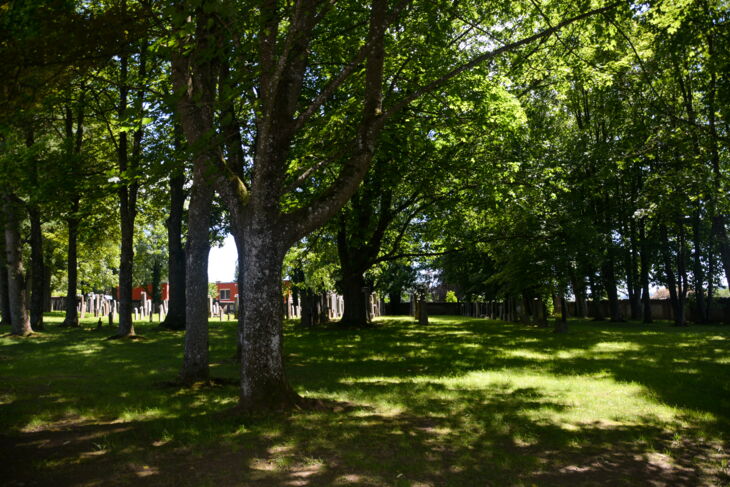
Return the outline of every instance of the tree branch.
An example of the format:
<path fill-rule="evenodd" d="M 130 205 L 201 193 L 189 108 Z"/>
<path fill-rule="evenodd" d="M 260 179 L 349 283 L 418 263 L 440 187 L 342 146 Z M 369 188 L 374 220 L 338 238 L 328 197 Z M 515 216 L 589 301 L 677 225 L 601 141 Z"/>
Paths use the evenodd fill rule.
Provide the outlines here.
<path fill-rule="evenodd" d="M 335 78 L 331 79 L 303 112 L 296 119 L 294 125 L 294 132 L 300 130 L 304 125 L 316 112 L 352 74 L 355 70 L 368 56 L 375 45 L 377 39 L 373 37 L 369 37 L 368 41 L 361 47 L 349 63 L 345 65 Z M 383 30 L 395 20 L 400 12 L 411 0 L 401 0 L 392 13 L 387 18 Z"/>

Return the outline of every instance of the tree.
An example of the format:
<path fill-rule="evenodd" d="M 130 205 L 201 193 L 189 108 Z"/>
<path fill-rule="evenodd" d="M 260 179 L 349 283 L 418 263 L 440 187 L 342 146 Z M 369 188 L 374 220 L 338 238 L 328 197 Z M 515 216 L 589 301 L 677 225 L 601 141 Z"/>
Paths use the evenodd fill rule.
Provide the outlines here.
<path fill-rule="evenodd" d="M 6 256 L 6 250 L 4 232 L 3 235 L 0 239 L 0 312 L 2 320 L 0 325 L 4 325 L 11 326 L 11 316 L 9 292 L 9 287 L 7 267 Z M 4 217 L 3 222 L 0 228 L 4 228 Z"/>
<path fill-rule="evenodd" d="M 231 66 L 249 66 L 230 94 L 244 95 L 246 113 L 253 114 L 250 157 L 241 168 L 215 136 L 216 75 L 226 63 L 222 58 L 230 45 L 218 19 L 237 20 L 226 3 L 206 4 L 205 9 L 183 3 L 174 15 L 179 41 L 172 56 L 179 115 L 188 144 L 195 149 L 193 186 L 190 205 L 189 232 L 187 324 L 190 338 L 205 325 L 197 295 L 204 295 L 189 276 L 205 274 L 204 248 L 195 246 L 207 218 L 212 183 L 217 185 L 230 211 L 241 267 L 239 289 L 244 306 L 240 318 L 242 349 L 240 408 L 247 411 L 286 407 L 297 400 L 285 377 L 282 358 L 281 293 L 279 282 L 284 256 L 289 247 L 335 215 L 359 186 L 369 168 L 386 122 L 426 93 L 433 92 L 468 69 L 548 36 L 567 25 L 616 6 L 610 6 L 570 16 L 550 27 L 494 49 L 478 51 L 478 36 L 470 37 L 477 52 L 468 60 L 456 49 L 459 37 L 453 12 L 438 5 L 399 3 L 391 6 L 386 0 L 374 0 L 366 10 L 358 4 L 337 5 L 311 0 L 288 6 L 263 1 L 242 26 L 246 37 L 241 51 L 233 51 Z M 318 132 L 342 154 L 310 167 L 305 161 L 293 160 L 298 139 L 317 137 Z M 312 196 L 302 204 L 287 209 L 288 192 L 306 192 Z M 464 60 L 447 66 L 427 65 L 448 53 L 447 59 Z M 198 334 L 196 354 L 207 348 L 206 334 Z M 314 176 L 324 169 L 335 172 L 330 182 Z M 407 79 L 400 80 L 404 64 L 416 65 Z M 355 96 L 356 106 L 341 96 L 347 87 Z M 414 41 L 422 35 L 433 36 L 421 47 Z M 350 124 L 338 130 L 338 123 L 346 114 Z M 424 83 L 416 73 L 423 67 L 428 78 Z M 329 33 L 343 33 L 336 43 Z M 407 46 L 408 60 L 398 54 Z M 320 66 L 342 66 L 330 72 Z M 230 117 L 222 125 L 235 123 Z"/>
<path fill-rule="evenodd" d="M 28 315 L 27 308 L 24 270 L 22 252 L 22 242 L 20 234 L 20 225 L 23 209 L 23 202 L 14 194 L 6 188 L 3 192 L 4 228 L 4 236 L 6 253 L 5 258 L 8 276 L 8 292 L 12 334 L 20 336 L 26 336 L 33 333 Z"/>
<path fill-rule="evenodd" d="M 65 316 L 62 326 L 69 327 L 79 327 L 79 320 L 77 308 L 78 264 L 77 250 L 79 229 L 82 219 L 81 206 L 84 178 L 82 166 L 82 151 L 84 135 L 85 98 L 83 88 L 72 106 L 70 101 L 65 108 L 64 122 L 65 136 L 63 144 L 64 150 L 61 161 L 65 167 L 63 171 L 67 175 L 69 184 L 65 189 L 66 203 L 66 221 L 68 229 L 67 254 L 67 277 L 66 310 Z"/>
<path fill-rule="evenodd" d="M 169 193 L 170 197 L 169 212 L 166 223 L 168 236 L 168 267 L 169 295 L 168 312 L 162 326 L 169 329 L 178 330 L 185 329 L 185 315 L 186 311 L 185 296 L 185 252 L 182 239 L 183 235 L 184 205 L 186 200 L 186 196 L 184 188 L 186 180 L 184 167 L 181 161 L 171 158 L 175 162 L 170 171 L 169 182 Z M 181 150 L 179 141 L 182 136 L 178 125 L 176 123 L 174 133 L 176 150 L 174 155 L 179 157 Z"/>

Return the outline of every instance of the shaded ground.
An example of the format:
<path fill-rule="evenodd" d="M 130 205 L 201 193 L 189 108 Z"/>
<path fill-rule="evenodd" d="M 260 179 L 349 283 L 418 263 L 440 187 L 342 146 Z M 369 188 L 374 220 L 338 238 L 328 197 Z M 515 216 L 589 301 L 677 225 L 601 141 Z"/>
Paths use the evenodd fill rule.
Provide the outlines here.
<path fill-rule="evenodd" d="M 730 327 L 695 327 L 680 331 L 664 325 L 649 326 L 572 323 L 569 335 L 556 336 L 547 331 L 487 320 L 438 319 L 425 328 L 406 320 L 391 320 L 372 330 L 287 330 L 288 373 L 299 394 L 349 406 L 322 411 L 296 411 L 287 415 L 245 419 L 229 414 L 238 393 L 234 384 L 188 390 L 161 386 L 174 377 L 180 360 L 182 334 L 144 329 L 146 340 L 132 343 L 104 342 L 105 335 L 89 330 L 52 330 L 31 340 L 0 339 L 0 477 L 5 485 L 178 485 L 187 486 L 280 485 L 300 486 L 643 485 L 668 486 L 729 485 L 727 445 L 730 407 Z M 230 362 L 235 328 L 231 323 L 211 322 L 212 371 L 219 377 L 236 379 L 235 364 Z"/>

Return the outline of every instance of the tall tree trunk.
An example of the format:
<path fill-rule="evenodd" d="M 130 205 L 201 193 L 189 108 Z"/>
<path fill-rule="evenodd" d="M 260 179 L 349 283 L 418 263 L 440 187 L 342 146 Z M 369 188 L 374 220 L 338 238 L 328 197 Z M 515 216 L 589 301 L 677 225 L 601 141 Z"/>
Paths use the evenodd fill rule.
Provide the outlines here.
<path fill-rule="evenodd" d="M 132 298 L 134 255 L 134 228 L 137 211 L 137 200 L 139 185 L 136 172 L 139 168 L 143 133 L 142 127 L 138 127 L 132 134 L 131 151 L 129 145 L 129 134 L 125 129 L 118 134 L 117 151 L 119 170 L 122 182 L 119 188 L 121 238 L 119 277 L 119 322 L 116 337 L 133 337 L 135 333 L 132 317 Z M 117 115 L 121 121 L 129 116 L 129 108 L 128 97 L 130 89 L 128 83 L 128 55 L 124 54 L 120 60 L 119 93 L 119 104 L 117 108 Z M 143 81 L 146 76 L 146 52 L 144 44 L 140 50 L 138 76 Z M 139 89 L 136 96 L 134 111 L 138 116 L 143 113 L 144 91 Z M 124 9 L 127 5 L 122 3 Z"/>
<path fill-rule="evenodd" d="M 120 189 L 120 213 L 121 235 L 120 263 L 119 274 L 119 318 L 117 336 L 122 337 L 134 336 L 135 333 L 132 316 L 133 263 L 134 259 L 134 228 L 135 210 L 129 206 L 130 201 L 128 197 L 128 188 L 125 184 Z"/>
<path fill-rule="evenodd" d="M 79 327 L 77 287 L 78 279 L 77 245 L 80 221 L 78 216 L 79 204 L 78 198 L 72 202 L 72 212 L 71 216 L 67 218 L 68 233 L 67 252 L 67 278 L 66 311 L 65 316 L 62 326 L 67 327 Z"/>
<path fill-rule="evenodd" d="M 330 321 L 329 312 L 330 311 L 328 299 L 328 292 L 323 292 L 319 294 L 320 308 L 320 323 L 325 324 Z"/>
<path fill-rule="evenodd" d="M 218 34 L 220 19 L 213 8 L 209 9 L 198 8 L 179 17 L 183 21 L 177 27 L 184 29 L 194 26 L 195 36 L 186 38 L 194 44 L 194 48 L 189 50 L 183 47 L 172 53 L 171 65 L 174 89 L 178 93 L 176 111 L 187 148 L 194 151 L 193 160 L 193 177 L 188 214 L 188 232 L 186 248 L 185 291 L 185 332 L 183 364 L 180 375 L 185 384 L 209 379 L 208 328 L 208 280 L 209 232 L 212 200 L 216 181 L 214 176 L 217 172 L 216 162 L 222 160 L 223 155 L 217 141 L 213 141 L 215 131 L 214 108 L 220 64 L 216 43 L 220 41 Z M 240 322 L 249 304 L 241 293 L 241 283 L 247 281 L 245 263 L 241 253 L 241 241 L 236 241 L 239 257 L 239 343 L 241 334 Z M 231 208 L 233 234 L 239 233 L 236 208 Z M 235 356 L 239 358 L 243 355 L 243 349 L 239 347 Z"/>
<path fill-rule="evenodd" d="M 43 234 L 42 236 L 40 209 L 37 202 L 32 198 L 28 204 L 28 210 L 30 225 L 31 266 L 30 271 L 31 296 L 30 301 L 30 317 L 31 327 L 35 330 L 44 330 L 43 319 L 43 312 L 45 281 L 45 270 L 43 250 Z M 33 158 L 28 174 L 32 187 L 39 188 L 39 164 L 37 159 Z M 33 129 L 29 129 L 26 134 L 26 147 L 31 149 L 35 142 Z"/>
<path fill-rule="evenodd" d="M 610 322 L 619 322 L 623 321 L 619 307 L 618 295 L 614 269 L 613 252 L 609 249 L 607 258 L 602 267 L 602 272 L 609 300 L 609 304 Z"/>
<path fill-rule="evenodd" d="M 564 333 L 568 331 L 567 316 L 567 304 L 564 293 L 562 290 L 559 297 L 560 311 L 560 318 L 556 320 L 554 329 L 554 333 Z"/>
<path fill-rule="evenodd" d="M 589 282 L 591 290 L 592 318 L 596 321 L 604 321 L 605 319 L 601 300 L 602 296 L 602 289 L 599 283 L 599 279 L 597 279 L 595 274 L 592 270 L 589 274 Z"/>
<path fill-rule="evenodd" d="M 723 215 L 716 215 L 713 219 L 713 230 L 719 249 L 720 256 L 725 275 L 726 282 L 730 283 L 730 241 L 727 234 L 725 219 Z"/>
<path fill-rule="evenodd" d="M 704 271 L 702 263 L 702 246 L 701 211 L 697 202 L 698 207 L 695 211 L 692 222 L 694 250 L 693 255 L 693 269 L 694 287 L 696 314 L 698 323 L 705 323 L 709 320 L 706 315 L 706 309 L 704 283 Z"/>
<path fill-rule="evenodd" d="M 74 186 L 74 191 L 70 201 L 70 211 L 66 219 L 68 230 L 67 255 L 67 285 L 65 318 L 61 326 L 66 327 L 79 327 L 79 322 L 77 289 L 78 283 L 78 257 L 77 252 L 79 228 L 81 223 L 80 207 L 81 191 L 78 186 Z M 82 91 L 77 107 L 76 128 L 74 132 L 74 114 L 72 106 L 67 106 L 65 110 L 65 131 L 67 152 L 72 162 L 70 170 L 75 185 L 81 177 L 78 162 L 82 148 L 84 131 L 84 95 Z"/>
<path fill-rule="evenodd" d="M 401 291 L 400 289 L 396 291 L 392 291 L 388 293 L 389 303 L 389 314 L 394 315 L 399 314 L 399 310 L 401 302 Z"/>
<path fill-rule="evenodd" d="M 630 220 L 628 224 L 629 240 L 630 244 L 627 253 L 627 258 L 626 262 L 627 266 L 627 286 L 629 290 L 630 312 L 630 318 L 637 321 L 642 318 L 641 297 L 641 288 L 639 272 L 638 268 L 639 264 L 637 238 L 635 225 L 633 220 Z"/>
<path fill-rule="evenodd" d="M 242 259 L 246 266 L 246 277 L 240 292 L 246 305 L 240 319 L 242 332 L 241 388 L 238 406 L 244 411 L 260 411 L 290 407 L 299 399 L 287 382 L 283 363 L 282 342 L 283 335 L 282 324 L 281 273 L 283 260 L 286 250 L 281 243 L 281 239 L 268 217 L 253 214 L 248 220 L 242 235 L 236 235 L 237 240 L 243 238 L 245 254 Z"/>
<path fill-rule="evenodd" d="M 711 240 L 708 252 L 708 272 L 707 279 L 708 285 L 707 289 L 706 306 L 704 313 L 708 321 L 711 321 L 712 316 L 711 311 L 713 306 L 714 292 L 714 283 L 716 275 L 715 264 L 715 257 L 712 250 L 712 243 Z"/>
<path fill-rule="evenodd" d="M 672 265 L 671 250 L 668 237 L 668 231 L 665 224 L 660 224 L 661 251 L 664 269 L 665 279 L 665 283 L 668 289 L 670 296 L 670 301 L 673 309 L 675 324 L 681 327 L 684 323 L 684 313 L 682 304 L 679 298 L 679 294 L 677 290 L 677 282 Z"/>
<path fill-rule="evenodd" d="M 8 268 L 6 258 L 6 250 L 4 233 L 5 223 L 5 218 L 1 211 L 0 214 L 0 230 L 3 230 L 0 236 L 0 313 L 2 316 L 1 326 L 11 326 L 12 321 L 11 316 L 9 297 Z"/>
<path fill-rule="evenodd" d="M 27 336 L 33 332 L 27 311 L 25 287 L 25 279 L 22 258 L 22 242 L 20 234 L 20 218 L 22 202 L 9 192 L 5 192 L 3 196 L 5 213 L 5 227 L 4 232 L 8 281 L 8 288 L 12 335 Z"/>
<path fill-rule="evenodd" d="M 340 323 L 344 325 L 353 326 L 363 326 L 368 324 L 368 309 L 367 297 L 365 292 L 366 284 L 364 276 L 356 271 L 352 271 L 345 268 L 343 271 L 343 278 L 340 283 L 342 292 L 344 309 Z"/>
<path fill-rule="evenodd" d="M 681 220 L 678 225 L 679 229 L 678 233 L 679 247 L 677 254 L 678 286 L 678 299 L 679 309 L 681 312 L 681 320 L 677 322 L 677 326 L 686 326 L 686 298 L 689 285 L 689 280 L 687 275 L 686 260 L 687 249 L 686 244 L 685 229 L 684 224 Z"/>
<path fill-rule="evenodd" d="M 586 286 L 584 278 L 574 269 L 572 277 L 572 286 L 575 297 L 576 315 L 578 317 L 585 318 L 588 314 L 586 302 Z"/>
<path fill-rule="evenodd" d="M 713 179 L 713 190 L 710 195 L 709 201 L 713 235 L 717 245 L 725 275 L 726 280 L 730 285 L 730 243 L 727 233 L 725 215 L 718 211 L 717 203 L 727 196 L 723 193 L 722 174 L 720 164 L 720 143 L 717 128 L 717 115 L 718 111 L 716 103 L 717 89 L 717 68 L 722 65 L 716 58 L 716 42 L 714 30 L 708 30 L 706 34 L 708 51 L 710 58 L 710 81 L 707 92 L 707 117 L 709 128 L 709 136 L 710 151 Z"/>
<path fill-rule="evenodd" d="M 43 311 L 48 312 L 52 311 L 52 290 L 51 281 L 52 271 L 50 265 L 44 265 L 44 290 Z"/>
<path fill-rule="evenodd" d="M 178 330 L 185 329 L 185 315 L 186 311 L 185 296 L 185 265 L 185 253 L 182 243 L 182 226 L 185 198 L 184 186 L 185 178 L 181 173 L 171 177 L 169 182 L 170 188 L 170 215 L 167 222 L 168 246 L 168 269 L 169 293 L 168 312 L 162 326 L 169 329 Z"/>
<path fill-rule="evenodd" d="M 185 319 L 186 329 L 184 343 L 184 353 L 181 377 L 183 383 L 190 384 L 195 382 L 208 380 L 209 375 L 208 288 L 208 261 L 210 248 L 209 235 L 213 190 L 204 171 L 204 165 L 196 165 L 188 213 L 188 233 L 186 255 L 186 283 L 185 287 L 186 313 Z M 248 303 L 240 293 L 239 286 L 239 296 L 242 307 L 248 307 Z M 239 257 L 239 269 L 241 264 Z"/>
<path fill-rule="evenodd" d="M 309 289 L 302 289 L 300 295 L 301 310 L 300 317 L 300 326 L 307 328 L 311 328 L 319 323 L 319 316 L 316 312 L 315 299 L 315 295 L 313 291 Z"/>
<path fill-rule="evenodd" d="M 640 276 L 642 291 L 643 317 L 643 323 L 648 324 L 652 323 L 653 321 L 650 296 L 649 281 L 649 263 L 650 259 L 649 252 L 649 247 L 646 235 L 646 230 L 645 219 L 641 219 L 639 228 L 640 248 Z"/>
<path fill-rule="evenodd" d="M 41 224 L 40 211 L 36 205 L 31 205 L 28 211 L 30 219 L 31 229 L 30 243 L 31 247 L 31 289 L 30 312 L 30 319 L 31 325 L 34 330 L 44 330 L 43 315 L 46 276 L 45 275 L 45 269 L 43 249 L 43 238 Z"/>
<path fill-rule="evenodd" d="M 161 303 L 161 272 L 162 264 L 158 258 L 155 258 L 152 267 L 152 284 L 151 295 L 153 308 L 150 317 L 150 321 L 152 321 L 152 316 L 155 312 L 159 312 L 159 307 Z"/>

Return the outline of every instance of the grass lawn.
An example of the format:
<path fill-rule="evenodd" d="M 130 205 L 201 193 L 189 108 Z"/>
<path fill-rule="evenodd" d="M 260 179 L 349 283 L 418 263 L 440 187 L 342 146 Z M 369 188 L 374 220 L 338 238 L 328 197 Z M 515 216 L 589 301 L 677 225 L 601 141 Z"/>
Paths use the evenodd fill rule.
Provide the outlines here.
<path fill-rule="evenodd" d="M 440 486 L 647 485 L 664 486 L 730 485 L 730 326 L 697 326 L 681 329 L 664 324 L 651 325 L 571 322 L 569 334 L 555 335 L 548 330 L 494 321 L 456 317 L 431 317 L 431 325 L 421 327 L 407 318 L 384 318 L 371 330 L 299 329 L 287 324 L 285 345 L 289 380 L 301 395 L 322 400 L 329 408 L 245 419 L 232 413 L 238 393 L 235 384 L 184 389 L 170 385 L 181 363 L 183 333 L 157 331 L 154 324 L 136 323 L 140 341 L 104 341 L 113 330 L 94 331 L 95 321 L 89 320 L 79 329 L 59 329 L 60 313 L 48 316 L 48 330 L 28 339 L 0 337 L 0 485 L 279 486 Z M 236 380 L 237 366 L 230 360 L 235 348 L 235 323 L 210 320 L 212 376 Z"/>

